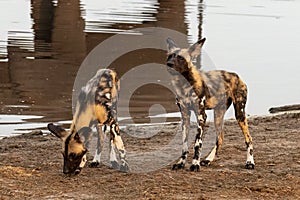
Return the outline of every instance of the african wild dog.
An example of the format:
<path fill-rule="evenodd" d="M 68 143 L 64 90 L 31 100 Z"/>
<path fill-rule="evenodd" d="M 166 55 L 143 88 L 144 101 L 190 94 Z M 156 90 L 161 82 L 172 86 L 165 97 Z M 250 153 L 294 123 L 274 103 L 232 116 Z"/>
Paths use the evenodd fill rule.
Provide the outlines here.
<path fill-rule="evenodd" d="M 237 74 L 225 71 L 217 70 L 206 72 L 201 72 L 193 65 L 192 61 L 200 55 L 201 49 L 205 41 L 205 37 L 187 49 L 182 49 L 178 47 L 172 39 L 168 38 L 167 41 L 168 51 L 167 64 L 169 73 L 173 76 L 172 84 L 174 85 L 177 95 L 176 93 L 177 104 L 179 107 L 182 117 L 183 144 L 182 155 L 176 164 L 173 165 L 173 169 L 177 169 L 184 168 L 188 154 L 187 135 L 189 131 L 190 119 L 190 111 L 193 110 L 197 116 L 198 128 L 194 145 L 194 154 L 192 164 L 190 168 L 191 171 L 197 171 L 200 169 L 200 165 L 207 166 L 212 162 L 222 143 L 224 138 L 223 123 L 224 114 L 233 102 L 235 112 L 235 116 L 244 135 L 247 148 L 247 152 L 246 169 L 254 169 L 253 149 L 252 140 L 248 128 L 245 112 L 245 108 L 247 97 L 247 85 L 241 80 Z M 217 134 L 215 146 L 205 159 L 200 162 L 204 128 L 206 120 L 206 109 L 214 109 L 214 123 Z M 183 76 L 187 82 L 185 82 L 179 77 Z"/>
<path fill-rule="evenodd" d="M 87 160 L 86 157 L 87 147 L 92 134 L 92 129 L 95 125 L 97 129 L 97 146 L 94 158 L 89 167 L 97 167 L 100 163 L 100 157 L 104 142 L 104 136 L 102 127 L 110 126 L 110 161 L 113 168 L 119 168 L 123 171 L 128 171 L 128 165 L 125 156 L 125 149 L 120 134 L 119 127 L 117 121 L 117 100 L 119 88 L 119 82 L 115 71 L 108 69 L 100 69 L 94 77 L 81 89 L 76 105 L 72 123 L 69 132 L 58 126 L 52 124 L 48 124 L 48 129 L 58 137 L 62 139 L 62 152 L 64 159 L 63 173 L 68 174 L 79 173 L 84 166 Z M 121 165 L 118 164 L 118 160 L 114 149 L 117 148 L 120 157 Z"/>

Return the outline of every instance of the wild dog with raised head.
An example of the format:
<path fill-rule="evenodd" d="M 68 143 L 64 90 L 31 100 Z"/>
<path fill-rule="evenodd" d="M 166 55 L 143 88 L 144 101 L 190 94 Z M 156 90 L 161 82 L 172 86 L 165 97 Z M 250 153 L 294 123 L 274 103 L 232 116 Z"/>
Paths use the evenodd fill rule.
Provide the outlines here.
<path fill-rule="evenodd" d="M 120 135 L 119 127 L 117 121 L 117 102 L 119 87 L 119 81 L 115 71 L 108 69 L 100 69 L 92 79 L 88 81 L 86 85 L 82 88 L 77 101 L 75 111 L 69 132 L 60 127 L 52 124 L 48 124 L 48 129 L 62 140 L 62 153 L 64 158 L 63 173 L 68 174 L 79 173 L 84 166 L 87 160 L 86 157 L 87 147 L 92 134 L 92 129 L 95 125 L 97 129 L 97 146 L 94 158 L 89 167 L 97 167 L 100 163 L 100 157 L 104 142 L 104 134 L 102 128 L 104 126 L 110 126 L 110 161 L 113 168 L 120 168 L 121 171 L 127 171 L 128 169 L 124 145 Z M 116 156 L 115 148 L 118 150 L 121 164 L 120 165 Z"/>
<path fill-rule="evenodd" d="M 193 65 L 192 61 L 200 55 L 201 49 L 205 41 L 205 37 L 186 49 L 180 49 L 171 38 L 167 38 L 168 53 L 167 62 L 168 70 L 173 77 L 172 83 L 175 87 L 176 93 L 177 104 L 180 110 L 182 117 L 183 146 L 182 151 L 182 155 L 176 164 L 173 165 L 173 169 L 177 169 L 184 168 L 188 153 L 188 147 L 187 140 L 188 136 L 191 110 L 193 110 L 197 117 L 198 129 L 195 140 L 194 147 L 194 154 L 190 171 L 197 171 L 200 169 L 200 165 L 207 166 L 213 161 L 217 152 L 222 144 L 224 137 L 223 122 L 224 114 L 233 102 L 236 119 L 244 135 L 247 148 L 247 152 L 246 169 L 254 169 L 253 147 L 252 140 L 248 129 L 248 125 L 245 113 L 245 107 L 247 99 L 247 86 L 239 77 L 236 73 L 229 72 L 220 70 L 216 70 L 207 72 L 201 72 Z M 215 146 L 205 159 L 200 162 L 204 128 L 206 120 L 206 109 L 214 109 L 214 123 L 217 135 Z M 181 80 L 182 75 L 187 81 L 187 83 Z"/>

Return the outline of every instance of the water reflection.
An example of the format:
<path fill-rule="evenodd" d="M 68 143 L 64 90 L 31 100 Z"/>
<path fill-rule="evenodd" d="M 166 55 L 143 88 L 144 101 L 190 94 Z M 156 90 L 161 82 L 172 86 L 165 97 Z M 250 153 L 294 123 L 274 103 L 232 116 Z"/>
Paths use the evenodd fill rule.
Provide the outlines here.
<path fill-rule="evenodd" d="M 105 1 L 87 0 L 30 0 L 11 0 L 9 1 L 0 1 L 0 16 L 3 20 L 0 24 L 0 114 L 17 114 L 41 116 L 46 116 L 38 120 L 44 122 L 66 120 L 71 120 L 72 87 L 78 68 L 85 57 L 94 47 L 112 35 L 136 28 L 155 26 L 169 28 L 188 35 L 188 42 L 192 43 L 203 35 L 208 38 L 204 47 L 219 68 L 237 72 L 249 86 L 249 99 L 246 111 L 251 114 L 266 114 L 269 107 L 278 105 L 299 103 L 299 69 L 300 58 L 297 54 L 300 50 L 298 42 L 300 34 L 298 25 L 300 1 L 239 1 L 213 0 L 209 1 L 195 0 L 134 0 L 130 1 L 120 0 Z M 167 112 L 177 111 L 174 103 L 172 94 L 160 87 L 152 88 L 145 86 L 135 92 L 130 105 L 133 117 L 149 122 L 146 117 L 152 101 L 164 105 Z M 164 63 L 165 52 L 148 49 L 134 51 L 115 60 L 114 65 L 118 67 L 118 73 L 123 74 L 134 66 L 149 62 Z M 167 94 L 163 99 L 155 95 L 154 92 Z M 202 58 L 202 68 L 207 69 Z"/>
<path fill-rule="evenodd" d="M 134 28 L 155 26 L 169 28 L 187 34 L 190 21 L 186 16 L 193 10 L 198 9 L 202 1 L 166 0 L 138 0 L 130 1 L 120 0 L 99 2 L 90 0 L 61 0 L 57 1 L 41 0 L 32 0 L 27 4 L 31 4 L 27 14 L 31 24 L 31 28 L 16 30 L 6 30 L 8 34 L 7 45 L 0 45 L 1 52 L 5 52 L 4 48 L 7 48 L 7 55 L 0 54 L 3 62 L 0 62 L 0 113 L 45 116 L 39 120 L 43 122 L 69 120 L 72 116 L 71 107 L 72 89 L 78 68 L 85 57 L 94 47 L 107 38 L 115 34 Z M 168 112 L 173 112 L 177 111 L 174 101 L 174 95 L 164 88 L 150 85 L 140 88 L 135 92 L 130 105 L 132 107 L 131 114 L 137 119 L 142 119 L 141 122 L 147 122 L 148 110 L 154 103 L 163 105 Z M 165 63 L 165 52 L 149 49 L 132 52 L 128 55 L 120 57 L 113 64 L 119 73 L 121 75 L 133 67 L 142 64 L 150 62 Z M 198 18 L 198 30 L 193 30 L 196 36 L 201 37 L 201 22 L 202 18 L 200 12 L 195 16 L 188 16 Z M 166 93 L 166 98 L 162 98 L 156 94 Z M 1 8 L 5 8 L 4 2 L 0 2 Z"/>
<path fill-rule="evenodd" d="M 159 8 L 159 2 L 156 0 L 136 0 L 134 1 L 118 0 L 101 2 L 101 6 L 97 1 L 90 0 L 86 0 L 84 8 L 85 8 L 85 19 L 86 25 L 85 32 L 92 33 L 90 32 L 103 33 L 119 33 L 125 30 L 135 28 L 150 22 L 155 22 L 156 20 L 157 9 Z"/>

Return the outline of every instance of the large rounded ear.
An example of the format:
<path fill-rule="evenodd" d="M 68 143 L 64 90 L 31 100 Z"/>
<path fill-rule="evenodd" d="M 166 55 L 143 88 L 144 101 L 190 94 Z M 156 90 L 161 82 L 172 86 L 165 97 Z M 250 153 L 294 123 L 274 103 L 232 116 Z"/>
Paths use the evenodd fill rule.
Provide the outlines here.
<path fill-rule="evenodd" d="M 61 138 L 63 140 L 67 137 L 68 133 L 66 130 L 59 126 L 57 126 L 52 123 L 49 123 L 47 127 L 49 131 L 53 133 L 53 134 L 59 138 Z"/>
<path fill-rule="evenodd" d="M 204 38 L 200 40 L 191 46 L 189 47 L 188 51 L 190 55 L 192 58 L 193 59 L 200 55 L 201 51 L 201 47 L 202 47 L 206 39 L 207 38 Z"/>
<path fill-rule="evenodd" d="M 167 48 L 169 53 L 173 51 L 177 48 L 178 48 L 177 44 L 174 42 L 175 41 L 170 38 L 167 38 L 166 43 L 167 41 Z"/>

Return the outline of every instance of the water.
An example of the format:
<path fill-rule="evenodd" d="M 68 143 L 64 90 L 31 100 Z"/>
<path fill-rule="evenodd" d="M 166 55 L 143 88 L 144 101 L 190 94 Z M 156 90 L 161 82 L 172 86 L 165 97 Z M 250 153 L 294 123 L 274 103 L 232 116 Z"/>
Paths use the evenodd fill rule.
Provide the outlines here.
<path fill-rule="evenodd" d="M 98 44 L 114 34 L 135 28 L 152 27 L 163 27 L 172 29 L 188 35 L 188 40 L 190 44 L 202 36 L 208 38 L 203 48 L 211 60 L 208 65 L 203 61 L 202 65 L 203 69 L 211 69 L 211 62 L 219 69 L 224 69 L 237 72 L 249 86 L 249 98 L 247 109 L 248 115 L 259 115 L 266 114 L 271 106 L 299 103 L 300 97 L 299 84 L 300 64 L 300 58 L 297 54 L 300 50 L 300 36 L 299 13 L 300 1 L 260 0 L 249 1 L 227 0 L 212 0 L 208 1 L 188 0 L 135 0 L 131 1 L 119 0 L 106 1 L 86 0 L 79 1 L 63 0 L 50 2 L 45 0 L 5 0 L 0 2 L 0 137 L 16 133 L 25 133 L 33 129 L 45 129 L 47 122 L 57 122 L 68 123 L 72 116 L 72 90 L 77 71 L 85 56 Z M 145 85 L 134 92 L 130 105 L 130 113 L 135 123 L 143 123 L 178 120 L 177 108 L 174 103 L 174 96 L 168 89 L 155 85 Z M 133 67 L 150 62 L 165 63 L 165 53 L 160 51 L 141 50 L 121 57 L 113 63 L 121 76 Z M 126 120 L 129 116 L 124 116 L 121 108 L 120 119 L 124 119 L 121 125 L 126 125 Z M 233 117 L 231 109 L 226 117 Z M 161 115 L 163 111 L 170 114 Z"/>
<path fill-rule="evenodd" d="M 205 49 L 212 58 L 218 68 L 235 71 L 243 78 L 248 85 L 249 89 L 249 100 L 247 108 L 248 113 L 252 115 L 266 114 L 268 110 L 271 106 L 278 106 L 282 105 L 295 104 L 300 102 L 300 90 L 298 86 L 300 83 L 300 70 L 299 66 L 300 58 L 297 54 L 300 50 L 300 25 L 298 21 L 300 14 L 298 11 L 300 7 L 300 1 L 268 0 L 261 1 L 210 1 L 205 10 L 207 17 L 204 17 L 204 25 L 203 32 L 208 38 Z"/>
<path fill-rule="evenodd" d="M 43 129 L 48 125 L 45 123 L 38 122 L 34 122 L 34 120 L 38 120 L 44 117 L 43 116 L 27 115 L 0 115 L 0 130 L 1 130 L 0 134 L 0 138 L 1 138 L 8 135 L 7 133 L 13 134 L 28 133 L 30 130 L 35 129 L 39 129 L 37 130 Z M 29 120 L 33 120 L 32 122 Z"/>

